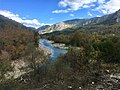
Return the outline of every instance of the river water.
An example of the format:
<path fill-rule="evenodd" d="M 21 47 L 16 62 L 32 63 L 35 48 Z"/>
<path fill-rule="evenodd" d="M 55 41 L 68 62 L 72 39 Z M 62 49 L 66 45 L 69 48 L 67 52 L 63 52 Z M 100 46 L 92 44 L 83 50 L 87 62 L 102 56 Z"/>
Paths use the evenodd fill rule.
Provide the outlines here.
<path fill-rule="evenodd" d="M 61 54 L 63 54 L 67 53 L 67 50 L 58 48 L 53 46 L 50 42 L 49 44 L 49 41 L 45 39 L 40 39 L 39 42 L 40 43 L 45 47 L 51 50 L 52 52 L 50 56 L 51 59 L 54 60 Z"/>

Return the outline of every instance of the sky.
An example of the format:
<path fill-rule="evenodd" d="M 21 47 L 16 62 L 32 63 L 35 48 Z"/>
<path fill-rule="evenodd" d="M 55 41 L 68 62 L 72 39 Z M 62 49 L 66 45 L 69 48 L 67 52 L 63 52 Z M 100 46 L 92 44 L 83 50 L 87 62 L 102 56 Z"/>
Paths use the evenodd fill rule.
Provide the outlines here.
<path fill-rule="evenodd" d="M 91 18 L 95 17 L 99 17 L 104 15 L 113 13 L 120 9 L 120 0 L 0 0 L 0 14 L 4 16 L 14 20 L 18 22 L 23 24 L 24 25 L 29 27 L 33 27 L 37 28 L 44 25 L 49 25 L 63 21 L 73 19 Z"/>

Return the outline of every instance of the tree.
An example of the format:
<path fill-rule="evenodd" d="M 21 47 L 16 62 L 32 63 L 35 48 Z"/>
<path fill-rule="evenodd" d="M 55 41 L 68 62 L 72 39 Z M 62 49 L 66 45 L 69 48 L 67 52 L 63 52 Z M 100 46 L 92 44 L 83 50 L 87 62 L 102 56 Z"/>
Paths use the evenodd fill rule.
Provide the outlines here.
<path fill-rule="evenodd" d="M 120 38 L 118 37 L 117 37 L 112 36 L 108 37 L 101 42 L 100 42 L 96 44 L 101 54 L 100 56 L 103 61 L 103 62 L 108 63 L 120 63 L 120 44 L 119 46 L 120 42 Z"/>
<path fill-rule="evenodd" d="M 36 31 L 34 31 L 34 44 L 37 48 L 39 45 L 39 40 L 40 36 L 39 38 L 39 33 Z"/>

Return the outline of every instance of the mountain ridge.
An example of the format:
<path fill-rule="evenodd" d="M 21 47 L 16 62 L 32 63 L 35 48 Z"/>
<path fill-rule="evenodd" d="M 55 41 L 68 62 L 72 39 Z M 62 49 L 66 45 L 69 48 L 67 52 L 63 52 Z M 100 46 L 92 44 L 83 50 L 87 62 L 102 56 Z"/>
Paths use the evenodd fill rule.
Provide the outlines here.
<path fill-rule="evenodd" d="M 36 29 L 32 27 L 28 27 L 14 20 L 10 19 L 9 18 L 2 15 L 0 15 L 0 29 L 3 29 L 7 27 L 11 26 L 15 25 L 13 26 L 19 27 L 23 29 L 31 30 L 32 31 L 36 31 Z"/>
<path fill-rule="evenodd" d="M 86 19 L 76 19 L 68 20 L 54 24 L 47 28 L 43 29 L 40 31 L 38 32 L 41 34 L 50 33 L 56 31 L 62 31 L 64 29 L 70 28 L 75 26 L 79 26 L 77 25 L 81 26 L 92 25 L 101 24 L 106 25 L 104 24 L 108 25 L 120 22 L 120 9 L 114 13 L 102 16 L 103 17 L 97 17 Z"/>

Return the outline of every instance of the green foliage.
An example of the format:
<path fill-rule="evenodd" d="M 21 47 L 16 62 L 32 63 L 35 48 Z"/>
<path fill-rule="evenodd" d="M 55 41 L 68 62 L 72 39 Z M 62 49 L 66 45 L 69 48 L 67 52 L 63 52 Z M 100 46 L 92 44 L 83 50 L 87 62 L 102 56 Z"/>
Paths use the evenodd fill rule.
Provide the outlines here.
<path fill-rule="evenodd" d="M 96 46 L 100 51 L 101 55 L 100 56 L 103 61 L 103 62 L 110 63 L 120 63 L 120 44 L 119 46 L 120 42 L 120 37 L 116 36 L 111 36 L 109 37 L 108 37 L 100 42 L 96 44 Z"/>
<path fill-rule="evenodd" d="M 70 43 L 72 46 L 81 47 L 85 47 L 88 43 L 89 45 L 89 42 L 91 39 L 90 35 L 86 33 L 78 32 L 76 32 L 71 35 L 69 36 L 71 37 L 70 39 Z"/>
<path fill-rule="evenodd" d="M 99 57 L 99 61 L 103 61 L 105 63 L 120 63 L 119 57 L 120 55 L 120 45 L 119 47 L 120 38 L 119 34 L 116 34 L 117 31 L 118 33 L 118 27 L 112 26 L 97 25 L 95 26 L 86 26 L 82 28 L 79 29 L 81 29 L 85 28 L 86 30 L 86 28 L 91 29 L 97 29 L 95 28 L 101 29 L 105 28 L 105 30 L 107 29 L 108 31 L 100 31 L 100 33 L 98 32 L 81 31 L 77 30 L 75 32 L 68 34 L 67 35 L 62 33 L 63 34 L 54 35 L 53 33 L 52 36 L 49 37 L 49 35 L 46 37 L 49 39 L 59 43 L 63 43 L 69 46 L 75 47 L 79 47 L 78 48 L 86 50 L 86 56 L 88 56 L 92 55 L 93 57 L 96 57 L 96 54 L 98 59 Z M 109 31 L 109 28 L 111 30 L 112 28 L 112 31 Z M 77 27 L 78 29 L 80 28 L 78 27 Z M 91 57 L 88 58 L 91 59 Z M 93 55 L 91 54 L 93 54 L 95 55 Z"/>
<path fill-rule="evenodd" d="M 69 44 L 70 40 L 69 42 L 69 39 L 70 38 L 69 35 L 66 35 L 62 34 L 60 35 L 51 35 L 46 39 L 52 40 L 56 43 L 62 43 Z"/>

